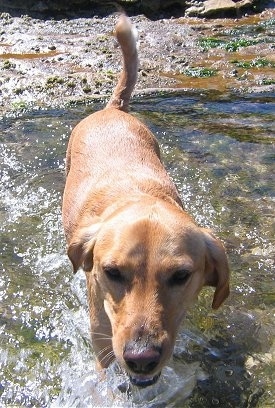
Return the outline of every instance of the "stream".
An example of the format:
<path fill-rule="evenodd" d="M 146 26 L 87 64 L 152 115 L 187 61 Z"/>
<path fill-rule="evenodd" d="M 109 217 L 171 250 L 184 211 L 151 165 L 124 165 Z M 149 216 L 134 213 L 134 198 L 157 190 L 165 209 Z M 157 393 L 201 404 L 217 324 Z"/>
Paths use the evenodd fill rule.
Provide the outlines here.
<path fill-rule="evenodd" d="M 231 265 L 231 296 L 216 313 L 211 310 L 212 289 L 204 289 L 198 302 L 188 315 L 180 330 L 172 361 L 157 384 L 142 390 L 131 388 L 127 378 L 112 365 L 103 379 L 96 370 L 90 338 L 84 273 L 79 272 L 74 276 L 67 257 L 61 221 L 61 200 L 64 183 L 64 160 L 68 137 L 73 126 L 86 115 L 101 108 L 101 104 L 79 105 L 69 109 L 36 110 L 5 117 L 0 124 L 0 169 L 1 173 L 0 196 L 1 237 L 0 254 L 1 269 L 0 286 L 0 406 L 7 407 L 201 407 L 271 407 L 275 405 L 274 376 L 274 316 L 275 310 L 274 281 L 274 197 L 275 191 L 274 94 L 251 94 L 247 96 L 220 95 L 182 91 L 175 95 L 151 96 L 137 99 L 131 104 L 132 112 L 151 128 L 160 142 L 164 162 L 178 188 L 186 208 L 201 226 L 212 228 L 225 244 Z"/>

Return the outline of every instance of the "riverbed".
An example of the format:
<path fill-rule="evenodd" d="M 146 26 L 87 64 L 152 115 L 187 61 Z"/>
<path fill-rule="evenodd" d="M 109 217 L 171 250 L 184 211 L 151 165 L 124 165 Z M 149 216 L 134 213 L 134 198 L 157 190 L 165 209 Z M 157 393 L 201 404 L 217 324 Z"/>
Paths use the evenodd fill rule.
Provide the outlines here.
<path fill-rule="evenodd" d="M 0 116 L 10 112 L 16 112 L 28 109 L 52 108 L 74 104 L 78 101 L 107 101 L 121 67 L 121 54 L 112 35 L 117 18 L 116 14 L 105 17 L 92 15 L 92 11 L 85 17 L 76 17 L 69 19 L 57 19 L 33 18 L 27 15 L 19 17 L 4 13 L 0 14 L 0 69 L 1 73 L 0 86 Z M 275 9 L 268 9 L 260 14 L 246 16 L 240 19 L 219 19 L 211 20 L 195 18 L 176 18 L 151 20 L 142 15 L 132 16 L 132 21 L 139 33 L 139 49 L 140 65 L 138 81 L 135 92 L 137 96 L 152 92 L 206 89 L 218 92 L 248 93 L 253 92 L 274 92 L 275 86 L 274 66 L 275 64 L 274 41 Z"/>

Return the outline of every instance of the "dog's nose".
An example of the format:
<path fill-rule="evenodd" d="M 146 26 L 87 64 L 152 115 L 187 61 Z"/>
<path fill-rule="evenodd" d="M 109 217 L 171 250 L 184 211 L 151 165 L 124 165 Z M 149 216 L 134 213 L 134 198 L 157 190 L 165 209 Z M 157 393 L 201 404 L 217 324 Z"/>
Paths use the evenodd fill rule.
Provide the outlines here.
<path fill-rule="evenodd" d="M 123 356 L 126 363 L 130 370 L 135 373 L 139 373 L 148 374 L 154 370 L 157 366 L 160 360 L 161 354 L 161 349 L 156 347 L 148 348 L 137 350 L 131 347 L 126 347 Z"/>

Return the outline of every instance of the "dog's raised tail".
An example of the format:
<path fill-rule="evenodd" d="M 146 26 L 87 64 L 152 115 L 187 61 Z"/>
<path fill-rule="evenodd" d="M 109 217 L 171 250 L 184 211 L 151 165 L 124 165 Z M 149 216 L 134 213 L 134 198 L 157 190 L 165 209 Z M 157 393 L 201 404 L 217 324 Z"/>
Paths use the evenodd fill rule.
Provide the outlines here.
<path fill-rule="evenodd" d="M 123 68 L 117 84 L 109 101 L 106 107 L 107 108 L 113 107 L 127 112 L 130 98 L 137 80 L 138 63 L 137 46 L 136 47 L 137 39 L 137 34 L 136 30 L 132 25 L 129 18 L 122 14 L 120 17 L 115 29 L 115 35 L 122 49 L 123 61 Z"/>

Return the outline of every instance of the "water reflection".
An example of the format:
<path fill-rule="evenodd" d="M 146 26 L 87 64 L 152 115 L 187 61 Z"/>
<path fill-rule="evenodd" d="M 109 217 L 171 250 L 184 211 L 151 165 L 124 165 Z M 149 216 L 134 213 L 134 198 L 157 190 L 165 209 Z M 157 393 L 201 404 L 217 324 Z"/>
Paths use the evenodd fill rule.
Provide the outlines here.
<path fill-rule="evenodd" d="M 100 377 L 95 369 L 89 333 L 85 281 L 83 273 L 73 276 L 66 255 L 60 215 L 61 196 L 64 183 L 64 158 L 68 136 L 73 125 L 90 111 L 99 107 L 81 107 L 66 111 L 41 111 L 28 113 L 16 118 L 5 118 L 1 124 L 0 163 L 1 174 L 0 195 L 1 264 L 0 287 L 0 362 L 2 374 L 0 381 L 0 400 L 2 405 L 69 407 L 107 406 L 170 407 L 256 407 L 273 406 L 275 396 L 273 388 L 274 374 L 274 218 L 274 104 L 270 95 L 251 95 L 247 99 L 194 94 L 140 99 L 132 105 L 136 115 L 148 123 L 160 141 L 164 160 L 179 189 L 186 208 L 200 224 L 215 229 L 227 245 L 232 271 L 232 294 L 226 306 L 216 313 L 210 311 L 212 289 L 205 290 L 198 303 L 190 313 L 179 335 L 172 364 L 164 370 L 161 381 L 153 387 L 140 391 L 130 387 L 126 377 L 113 366 L 108 369 L 105 378 Z"/>

